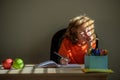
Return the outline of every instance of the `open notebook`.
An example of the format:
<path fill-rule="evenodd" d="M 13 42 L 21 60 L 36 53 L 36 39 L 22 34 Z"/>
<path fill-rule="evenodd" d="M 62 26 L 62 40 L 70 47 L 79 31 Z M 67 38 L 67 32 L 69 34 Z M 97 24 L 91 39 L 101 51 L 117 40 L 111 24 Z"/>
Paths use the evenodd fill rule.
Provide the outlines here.
<path fill-rule="evenodd" d="M 36 65 L 36 68 L 80 68 L 83 67 L 79 64 L 72 64 L 62 65 L 58 64 L 55 62 L 51 60 L 47 61 L 46 61 Z"/>

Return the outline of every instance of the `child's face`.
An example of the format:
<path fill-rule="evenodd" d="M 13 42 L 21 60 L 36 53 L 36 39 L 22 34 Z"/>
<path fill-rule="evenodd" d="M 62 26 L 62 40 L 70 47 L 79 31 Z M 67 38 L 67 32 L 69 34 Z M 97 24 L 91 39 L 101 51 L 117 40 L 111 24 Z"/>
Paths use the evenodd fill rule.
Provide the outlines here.
<path fill-rule="evenodd" d="M 90 21 L 86 22 L 79 26 L 81 27 L 78 27 L 77 34 L 79 40 L 82 40 L 80 39 L 85 40 L 89 41 L 93 39 L 94 29 L 94 21 L 92 20 L 88 20 Z"/>

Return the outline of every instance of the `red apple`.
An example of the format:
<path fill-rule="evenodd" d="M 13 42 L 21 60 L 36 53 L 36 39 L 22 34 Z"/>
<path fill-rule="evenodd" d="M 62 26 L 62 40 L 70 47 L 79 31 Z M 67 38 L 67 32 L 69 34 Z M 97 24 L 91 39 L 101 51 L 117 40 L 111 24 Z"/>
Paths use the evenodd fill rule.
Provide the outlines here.
<path fill-rule="evenodd" d="M 13 61 L 11 58 L 7 58 L 9 59 L 5 59 L 2 63 L 3 68 L 6 69 L 11 69 Z"/>

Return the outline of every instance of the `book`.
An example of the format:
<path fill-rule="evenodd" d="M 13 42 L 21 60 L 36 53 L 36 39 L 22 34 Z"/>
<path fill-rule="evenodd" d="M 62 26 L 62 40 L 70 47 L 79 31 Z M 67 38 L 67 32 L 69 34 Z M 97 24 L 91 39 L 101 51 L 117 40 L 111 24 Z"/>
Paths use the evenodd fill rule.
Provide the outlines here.
<path fill-rule="evenodd" d="M 47 60 L 49 61 L 45 61 L 36 65 L 36 68 L 81 68 L 81 65 L 79 64 L 68 64 L 64 65 L 58 64 L 55 62 L 51 60 Z"/>
<path fill-rule="evenodd" d="M 54 68 L 58 67 L 58 64 L 55 62 L 51 60 L 47 60 L 49 61 L 45 61 L 41 63 L 36 65 L 36 68 Z"/>

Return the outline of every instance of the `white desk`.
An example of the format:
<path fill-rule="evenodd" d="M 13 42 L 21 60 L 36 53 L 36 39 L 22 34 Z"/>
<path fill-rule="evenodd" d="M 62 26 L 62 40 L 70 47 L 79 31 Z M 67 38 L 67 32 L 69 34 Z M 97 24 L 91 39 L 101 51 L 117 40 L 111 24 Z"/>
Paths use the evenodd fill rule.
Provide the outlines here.
<path fill-rule="evenodd" d="M 79 68 L 35 68 L 35 65 L 25 65 L 25 67 L 24 68 L 20 70 L 18 68 L 18 70 L 16 69 L 6 70 L 1 67 L 3 66 L 0 66 L 0 80 L 107 80 L 109 74 L 107 73 L 87 73 L 81 72 L 83 71 Z"/>

